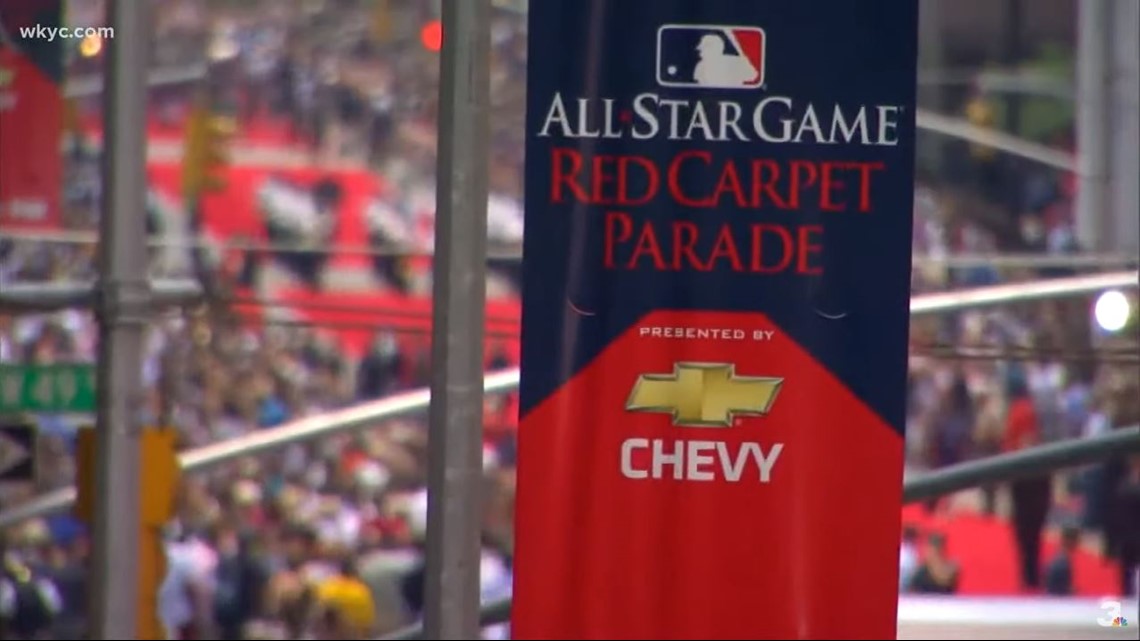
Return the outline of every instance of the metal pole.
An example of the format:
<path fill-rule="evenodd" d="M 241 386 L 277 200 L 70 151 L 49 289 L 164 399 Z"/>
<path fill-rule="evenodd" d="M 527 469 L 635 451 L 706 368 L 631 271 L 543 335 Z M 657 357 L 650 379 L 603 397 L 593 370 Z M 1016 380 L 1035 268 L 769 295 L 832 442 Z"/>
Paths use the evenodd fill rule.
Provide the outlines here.
<path fill-rule="evenodd" d="M 149 3 L 136 0 L 114 0 L 109 4 L 107 24 L 114 28 L 116 37 L 108 40 L 108 89 L 105 93 L 104 115 L 106 136 L 101 227 L 101 273 L 96 307 L 100 322 L 96 473 L 97 493 L 95 506 L 92 590 L 92 628 L 94 639 L 132 639 L 137 637 L 139 586 L 140 439 L 141 364 L 144 325 L 149 303 L 145 225 L 145 121 L 150 34 Z"/>
<path fill-rule="evenodd" d="M 482 461 L 483 367 L 485 307 L 486 210 L 488 194 L 490 0 L 448 0 L 442 3 L 443 43 L 441 58 L 433 311 L 431 404 L 429 415 L 428 521 L 424 621 L 430 639 L 479 639 L 479 587 Z"/>
<path fill-rule="evenodd" d="M 1083 249 L 1093 251 L 1105 249 L 1110 239 L 1109 211 L 1110 167 L 1108 160 L 1111 147 L 1109 102 L 1111 89 L 1109 59 L 1110 21 L 1109 0 L 1083 0 L 1076 4 L 1078 15 L 1078 48 L 1077 139 L 1079 184 L 1077 211 L 1077 234 Z"/>
<path fill-rule="evenodd" d="M 944 67 L 945 49 L 941 17 L 944 5 L 937 0 L 921 0 L 919 7 L 919 50 L 920 78 L 924 73 L 935 72 Z M 938 114 L 944 111 L 945 86 L 941 84 L 927 84 L 919 82 L 919 104 L 925 109 Z M 942 160 L 944 147 L 939 140 L 937 144 L 924 144 L 917 147 L 923 167 L 932 171 L 939 171 L 943 164 Z"/>
<path fill-rule="evenodd" d="M 1113 170 L 1113 176 L 1107 216 L 1111 222 L 1112 240 L 1109 249 L 1122 251 L 1135 255 L 1140 248 L 1140 181 L 1136 180 L 1140 172 L 1140 145 L 1136 144 L 1140 136 L 1140 32 L 1136 29 L 1140 16 L 1140 4 L 1135 0 L 1115 0 L 1111 20 L 1113 32 L 1111 39 L 1111 68 L 1115 70 L 1112 81 L 1110 114 L 1112 133 L 1107 154 Z"/>

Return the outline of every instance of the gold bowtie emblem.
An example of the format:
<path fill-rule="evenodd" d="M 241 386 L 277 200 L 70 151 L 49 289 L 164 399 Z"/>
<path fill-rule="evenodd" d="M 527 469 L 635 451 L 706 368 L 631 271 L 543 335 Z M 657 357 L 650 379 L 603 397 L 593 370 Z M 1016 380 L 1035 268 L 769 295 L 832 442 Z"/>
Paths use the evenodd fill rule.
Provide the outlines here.
<path fill-rule="evenodd" d="M 730 427 L 735 417 L 742 415 L 760 416 L 769 413 L 784 379 L 777 377 L 738 376 L 732 363 L 678 362 L 671 374 L 644 374 L 639 377 L 632 390 L 626 404 L 627 411 L 665 413 L 672 414 L 674 426 L 693 427 Z"/>

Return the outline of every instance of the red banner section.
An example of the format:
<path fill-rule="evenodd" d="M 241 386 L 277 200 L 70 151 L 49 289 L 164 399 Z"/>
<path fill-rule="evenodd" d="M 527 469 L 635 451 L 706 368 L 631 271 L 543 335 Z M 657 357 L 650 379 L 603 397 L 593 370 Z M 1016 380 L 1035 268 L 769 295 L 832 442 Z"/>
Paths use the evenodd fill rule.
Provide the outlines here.
<path fill-rule="evenodd" d="M 0 47 L 0 228 L 7 230 L 27 230 L 54 229 L 60 227 L 63 168 L 61 156 L 62 108 L 59 84 L 31 59 L 14 50 Z"/>
<path fill-rule="evenodd" d="M 859 630 L 858 638 L 894 638 L 894 602 L 874 595 L 896 585 L 902 440 L 839 381 L 760 313 L 656 312 L 626 332 L 572 380 L 523 418 L 518 503 L 525 533 L 516 550 L 529 569 L 516 575 L 514 638 L 562 638 L 745 639 L 761 628 L 767 638 L 835 638 Z M 747 613 L 763 610 L 762 623 Z M 684 339 L 690 329 L 702 339 Z"/>

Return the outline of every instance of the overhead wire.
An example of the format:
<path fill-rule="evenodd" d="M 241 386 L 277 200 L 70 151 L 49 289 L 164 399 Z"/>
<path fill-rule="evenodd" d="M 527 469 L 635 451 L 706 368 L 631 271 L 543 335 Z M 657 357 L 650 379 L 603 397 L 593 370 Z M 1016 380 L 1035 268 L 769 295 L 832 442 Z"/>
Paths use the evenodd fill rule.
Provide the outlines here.
<path fill-rule="evenodd" d="M 1070 363 L 1095 362 L 1129 365 L 1140 365 L 1140 351 L 1137 347 L 1085 348 L 1024 347 L 993 345 L 956 345 L 948 343 L 920 343 L 910 346 L 910 353 L 914 355 L 927 356 L 941 360 L 1022 361 L 1032 361 L 1045 360 Z M 377 322 L 295 318 L 260 318 L 239 314 L 240 320 L 270 326 L 313 330 L 379 332 L 387 331 L 396 334 L 430 337 L 431 326 L 409 327 Z M 519 332 L 488 328 L 486 332 L 487 339 L 510 340 L 519 338 Z"/>

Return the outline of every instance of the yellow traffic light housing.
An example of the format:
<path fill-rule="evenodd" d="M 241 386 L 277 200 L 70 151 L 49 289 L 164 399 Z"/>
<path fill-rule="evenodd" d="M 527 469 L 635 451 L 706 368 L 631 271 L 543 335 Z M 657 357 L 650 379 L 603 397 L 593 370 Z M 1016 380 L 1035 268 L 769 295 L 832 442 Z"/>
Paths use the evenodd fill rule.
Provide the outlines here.
<path fill-rule="evenodd" d="M 191 114 L 187 124 L 184 148 L 182 185 L 185 198 L 189 201 L 199 198 L 205 192 L 219 191 L 225 188 L 226 184 L 224 173 L 229 163 L 229 144 L 236 130 L 236 124 L 232 118 L 217 115 L 203 108 L 196 108 Z"/>
<path fill-rule="evenodd" d="M 63 106 L 62 120 L 63 130 L 68 133 L 76 134 L 80 133 L 82 128 L 79 114 L 79 110 L 76 99 L 72 98 L 64 101 Z"/>
<path fill-rule="evenodd" d="M 983 96 L 978 96 L 968 102 L 965 109 L 967 121 L 978 127 L 993 128 L 996 123 L 996 111 L 990 100 Z M 970 153 L 978 160 L 989 160 L 995 157 L 997 151 L 987 146 L 970 143 Z"/>
<path fill-rule="evenodd" d="M 181 480 L 181 463 L 177 453 L 177 440 L 175 430 L 168 428 L 142 430 L 139 437 L 139 460 L 141 479 L 139 490 L 139 510 L 135 524 L 138 534 L 138 575 L 139 605 L 136 624 L 137 636 L 131 638 L 148 639 L 164 639 L 162 625 L 158 617 L 158 592 L 168 570 L 163 536 L 165 527 L 176 514 L 178 493 Z M 95 428 L 79 430 L 77 438 L 76 457 L 76 499 L 74 514 L 90 527 L 94 527 L 96 503 L 98 447 Z"/>
<path fill-rule="evenodd" d="M 391 41 L 393 30 L 393 18 L 389 0 L 377 0 L 373 9 L 372 24 L 372 28 L 373 36 L 381 43 L 387 43 Z"/>

